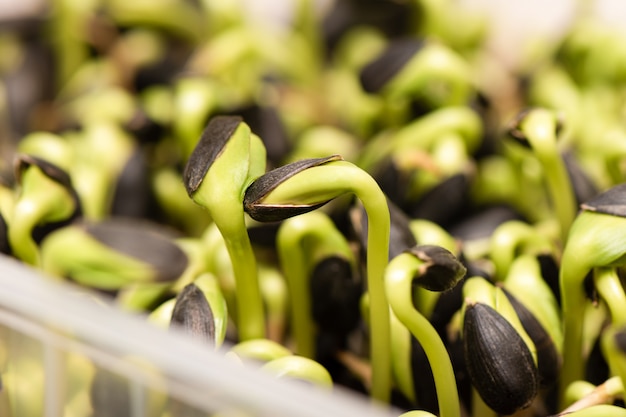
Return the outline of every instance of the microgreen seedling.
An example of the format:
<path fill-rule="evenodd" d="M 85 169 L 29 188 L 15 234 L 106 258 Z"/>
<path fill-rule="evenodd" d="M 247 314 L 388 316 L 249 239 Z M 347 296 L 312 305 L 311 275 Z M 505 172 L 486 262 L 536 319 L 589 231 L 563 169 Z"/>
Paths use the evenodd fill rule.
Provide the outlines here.
<path fill-rule="evenodd" d="M 582 378 L 584 365 L 582 345 L 582 326 L 586 298 L 583 283 L 588 274 L 595 268 L 617 266 L 625 263 L 626 245 L 626 219 L 624 219 L 624 197 L 626 193 L 626 185 L 617 185 L 581 205 L 582 210 L 572 224 L 563 252 L 559 276 L 564 337 L 563 366 L 560 382 L 561 401 L 566 387 L 571 383 Z"/>
<path fill-rule="evenodd" d="M 411 287 L 414 281 L 419 285 L 432 291 L 445 291 L 454 287 L 464 275 L 466 270 L 460 263 L 449 251 L 437 246 L 424 245 L 415 247 L 392 259 L 386 269 L 385 276 L 385 286 L 391 308 L 397 317 L 410 331 L 422 346 L 429 360 L 432 369 L 438 396 L 439 409 L 442 417 L 455 417 L 460 415 L 458 396 L 454 372 L 445 346 L 436 331 L 424 316 L 413 307 Z"/>
<path fill-rule="evenodd" d="M 175 242 L 172 234 L 166 229 L 152 223 L 126 219 L 110 219 L 104 222 L 92 223 L 82 222 L 60 228 L 47 236 L 41 243 L 41 266 L 46 272 L 58 277 L 67 277 L 88 287 L 115 290 L 134 283 L 172 283 L 179 278 L 187 266 L 188 260 L 187 256 Z"/>
<path fill-rule="evenodd" d="M 463 292 L 465 303 L 463 309 L 463 323 L 462 332 L 464 357 L 472 384 L 486 405 L 500 414 L 511 414 L 530 405 L 538 393 L 539 379 L 535 345 L 525 330 L 514 308 L 502 290 L 481 277 L 471 277 L 464 283 Z"/>
<path fill-rule="evenodd" d="M 265 320 L 259 287 L 255 257 L 247 232 L 243 207 L 244 192 L 251 181 L 265 171 L 265 152 L 260 138 L 251 133 L 249 127 L 237 116 L 217 116 L 210 120 L 188 161 L 183 174 L 184 182 L 189 196 L 196 202 L 207 209 L 224 238 L 232 263 L 236 282 L 237 301 L 236 318 L 240 340 L 263 337 L 266 331 Z"/>
<path fill-rule="evenodd" d="M 561 129 L 558 115 L 552 111 L 540 108 L 534 108 L 520 114 L 510 131 L 511 136 L 532 149 L 544 170 L 549 194 L 554 211 L 554 217 L 559 221 L 561 241 L 565 241 L 570 226 L 576 214 L 576 202 L 573 189 L 566 166 L 558 146 L 558 137 Z"/>
<path fill-rule="evenodd" d="M 72 221 L 81 215 L 81 204 L 68 174 L 57 166 L 39 158 L 27 155 L 19 155 L 15 162 L 16 179 L 19 186 L 9 222 L 8 233 L 9 241 L 15 256 L 30 264 L 36 265 L 40 263 L 39 249 L 36 242 L 33 238 L 33 231 L 37 226 L 54 225 L 59 227 Z"/>
<path fill-rule="evenodd" d="M 275 169 L 260 177 L 249 186 L 245 193 L 244 204 L 246 211 L 253 218 L 260 221 L 276 221 L 311 211 L 322 206 L 334 198 L 350 193 L 355 194 L 363 204 L 368 217 L 367 276 L 371 307 L 370 323 L 371 333 L 371 357 L 373 372 L 372 398 L 382 401 L 388 401 L 390 393 L 390 355 L 389 310 L 384 289 L 384 271 L 388 261 L 388 252 L 390 228 L 390 219 L 386 198 L 373 178 L 357 166 L 336 155 L 326 158 L 298 161 Z"/>
<path fill-rule="evenodd" d="M 296 347 L 295 352 L 299 355 L 311 358 L 315 358 L 315 325 L 312 315 L 313 309 L 311 297 L 309 291 L 314 266 L 321 260 L 333 255 L 342 258 L 351 268 L 355 267 L 351 250 L 346 239 L 337 229 L 329 217 L 321 212 L 314 211 L 287 219 L 281 225 L 278 232 L 276 245 L 281 266 L 287 280 L 290 294 L 292 332 L 294 336 Z M 332 279 L 340 280 L 346 278 L 333 276 Z M 333 320 L 342 320 L 336 316 Z M 326 298 L 333 294 L 326 294 Z"/>

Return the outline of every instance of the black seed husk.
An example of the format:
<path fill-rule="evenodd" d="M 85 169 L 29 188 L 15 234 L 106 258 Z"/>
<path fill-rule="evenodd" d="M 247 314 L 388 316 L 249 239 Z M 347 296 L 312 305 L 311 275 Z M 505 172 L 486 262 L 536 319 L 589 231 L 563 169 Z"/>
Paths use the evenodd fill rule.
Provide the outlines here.
<path fill-rule="evenodd" d="M 581 210 L 590 211 L 622 217 L 626 217 L 626 183 L 617 185 L 581 204 Z"/>
<path fill-rule="evenodd" d="M 117 251 L 142 261 L 152 266 L 157 276 L 157 281 L 168 282 L 177 279 L 188 265 L 188 259 L 182 249 L 174 243 L 175 235 L 166 228 L 150 222 L 127 218 L 111 218 L 102 222 L 85 224 L 86 232 L 101 243 Z"/>
<path fill-rule="evenodd" d="M 597 195 L 599 193 L 599 189 L 589 176 L 580 165 L 573 152 L 568 152 L 563 154 L 563 158 L 573 189 L 576 198 L 577 204 L 581 204 Z"/>
<path fill-rule="evenodd" d="M 415 201 L 406 203 L 406 211 L 411 218 L 419 218 L 432 221 L 440 225 L 445 228 L 454 223 L 458 222 L 461 217 L 466 215 L 468 211 L 468 207 L 471 207 L 470 188 L 472 181 L 472 174 L 468 173 L 460 172 L 445 179 L 426 192 Z"/>
<path fill-rule="evenodd" d="M 270 222 L 279 221 L 317 209 L 329 201 L 324 201 L 316 204 L 296 205 L 271 205 L 262 203 L 263 198 L 283 182 L 302 171 L 313 167 L 322 165 L 328 162 L 342 160 L 341 155 L 333 155 L 328 157 L 307 159 L 294 162 L 277 168 L 270 171 L 258 178 L 246 189 L 244 197 L 244 209 L 253 219 L 263 222 Z"/>
<path fill-rule="evenodd" d="M 466 269 L 460 261 L 450 252 L 446 249 L 435 245 L 417 245 L 405 251 L 410 253 L 419 259 L 427 263 L 426 270 L 413 282 L 416 284 L 431 291 L 436 291 L 440 292 L 450 290 L 456 286 L 466 273 Z"/>
<path fill-rule="evenodd" d="M 171 319 L 171 325 L 180 326 L 186 332 L 192 336 L 205 341 L 211 344 L 215 344 L 215 325 L 213 313 L 209 304 L 204 294 L 193 282 L 184 287 L 177 297 Z"/>
<path fill-rule="evenodd" d="M 360 319 L 360 311 L 359 307 L 362 290 L 360 283 L 353 275 L 353 270 L 347 259 L 339 256 L 329 256 L 317 263 L 313 269 L 309 282 L 311 297 L 312 317 L 321 328 L 336 335 L 343 335 L 357 327 Z"/>
<path fill-rule="evenodd" d="M 400 38 L 392 41 L 380 55 L 362 69 L 359 75 L 361 84 L 364 90 L 369 93 L 378 93 L 395 75 L 399 73 L 408 61 L 417 54 L 424 44 L 423 40 L 416 38 Z"/>
<path fill-rule="evenodd" d="M 238 116 L 215 116 L 210 120 L 202 134 L 200 139 L 189 158 L 183 173 L 183 179 L 188 195 L 192 196 L 199 187 L 211 166 L 222 151 L 234 132 L 242 121 L 242 118 Z"/>
<path fill-rule="evenodd" d="M 68 189 L 73 189 L 71 179 L 67 172 L 56 165 L 43 159 L 32 155 L 25 154 L 21 154 L 16 157 L 14 164 L 15 164 L 15 175 L 18 182 L 21 182 L 21 177 L 24 170 L 33 165 L 37 166 L 46 176 Z"/>
<path fill-rule="evenodd" d="M 148 209 L 150 202 L 150 180 L 148 170 L 148 162 L 145 154 L 138 148 L 133 153 L 127 161 L 120 175 L 117 179 L 112 200 L 111 213 L 114 216 L 143 217 L 147 217 Z"/>
<path fill-rule="evenodd" d="M 466 306 L 463 328 L 463 346 L 466 365 L 472 383 L 485 403 L 496 412 L 507 415 L 529 406 L 537 394 L 538 390 L 538 372 L 529 349 L 512 325 L 491 307 L 480 303 Z"/>

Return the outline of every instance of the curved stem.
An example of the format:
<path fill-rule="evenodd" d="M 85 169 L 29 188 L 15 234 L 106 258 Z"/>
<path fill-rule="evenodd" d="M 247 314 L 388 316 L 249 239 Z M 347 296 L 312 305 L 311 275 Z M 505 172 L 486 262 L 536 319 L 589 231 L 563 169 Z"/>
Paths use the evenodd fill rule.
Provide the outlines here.
<path fill-rule="evenodd" d="M 315 358 L 315 327 L 311 314 L 311 301 L 309 293 L 310 261 L 305 254 L 311 252 L 303 245 L 312 246 L 323 245 L 325 250 L 339 252 L 348 255 L 350 250 L 349 246 L 345 239 L 327 216 L 319 212 L 310 212 L 285 220 L 278 231 L 276 244 L 281 266 L 289 287 L 292 323 L 291 327 L 296 343 L 296 354 L 311 358 Z"/>
<path fill-rule="evenodd" d="M 612 323 L 617 326 L 626 325 L 626 295 L 615 267 L 610 267 L 594 268 L 594 281 L 595 287 L 602 299 L 606 303 L 611 315 Z"/>
<path fill-rule="evenodd" d="M 14 255 L 26 263 L 33 265 L 40 265 L 39 249 L 32 236 L 33 229 L 41 223 L 58 221 L 70 217 L 75 209 L 74 203 L 65 189 L 53 181 L 49 180 L 40 183 L 41 187 L 36 189 L 30 184 L 24 184 L 24 190 L 14 206 L 8 229 L 8 235 Z M 23 175 L 31 177 L 35 175 L 43 177 L 40 173 L 33 172 L 33 168 Z"/>
<path fill-rule="evenodd" d="M 386 197 L 374 179 L 366 172 L 350 162 L 340 160 L 330 162 L 307 169 L 285 180 L 268 194 L 264 200 L 264 204 L 278 203 L 283 204 L 292 203 L 296 205 L 306 201 L 320 202 L 329 201 L 345 193 L 351 192 L 357 196 L 363 205 L 368 218 L 367 259 L 367 282 L 370 299 L 370 358 L 373 373 L 371 394 L 374 399 L 383 402 L 389 402 L 391 387 L 390 321 L 388 305 L 384 285 L 384 276 L 389 257 L 390 217 Z"/>
<path fill-rule="evenodd" d="M 559 222 L 562 242 L 566 240 L 569 229 L 576 215 L 577 207 L 572 185 L 563 159 L 558 149 L 556 133 L 557 129 L 557 123 L 555 115 L 551 111 L 543 109 L 535 109 L 530 112 L 522 123 L 521 129 L 526 136 L 544 170 L 549 193 L 554 210 L 554 214 Z"/>
<path fill-rule="evenodd" d="M 585 293 L 583 283 L 587 275 L 593 268 L 624 263 L 624 240 L 615 236 L 622 236 L 626 229 L 626 222 L 621 218 L 605 214 L 583 211 L 578 216 L 572 225 L 563 253 L 559 275 L 559 281 L 561 296 L 561 307 L 563 323 L 563 364 L 559 390 L 559 396 L 562 406 L 565 396 L 565 391 L 572 382 L 583 379 L 585 356 L 583 350 L 583 325 L 585 317 L 585 307 L 588 303 Z"/>
<path fill-rule="evenodd" d="M 548 237 L 540 233 L 529 224 L 522 221 L 515 220 L 511 220 L 500 225 L 494 232 L 490 240 L 490 257 L 494 265 L 496 278 L 501 281 L 505 279 L 509 271 L 511 265 L 518 254 L 517 252 L 521 247 L 534 253 L 547 252 L 553 252 Z"/>
<path fill-rule="evenodd" d="M 390 232 L 390 218 L 386 198 L 372 177 L 366 176 L 362 182 L 362 187 L 355 192 L 361 201 L 366 211 L 368 218 L 367 257 L 367 279 L 370 302 L 371 358 L 373 378 L 372 383 L 372 396 L 384 402 L 389 401 L 391 380 L 390 337 L 390 322 L 389 307 L 385 291 L 384 280 L 385 269 L 388 263 L 388 259 Z"/>
<path fill-rule="evenodd" d="M 394 313 L 416 338 L 423 348 L 427 356 L 432 369 L 438 400 L 440 417 L 460 417 L 460 407 L 454 371 L 446 348 L 437 331 L 427 319 L 414 308 L 411 295 L 412 278 L 419 274 L 419 268 L 423 266 L 423 262 L 417 261 L 411 254 L 401 254 L 392 260 L 386 269 L 385 282 L 390 305 Z"/>

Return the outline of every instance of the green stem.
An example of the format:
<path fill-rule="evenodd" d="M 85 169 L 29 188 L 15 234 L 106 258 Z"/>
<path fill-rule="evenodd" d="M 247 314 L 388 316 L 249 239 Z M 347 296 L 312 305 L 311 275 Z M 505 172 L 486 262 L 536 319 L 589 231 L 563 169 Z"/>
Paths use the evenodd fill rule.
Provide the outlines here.
<path fill-rule="evenodd" d="M 419 275 L 419 269 L 425 263 L 418 261 L 412 254 L 400 254 L 390 262 L 386 270 L 385 283 L 390 305 L 394 313 L 416 338 L 424 350 L 427 356 L 432 369 L 438 400 L 440 417 L 459 417 L 461 413 L 454 371 L 446 348 L 437 331 L 427 319 L 414 308 L 412 300 L 411 291 L 413 277 Z"/>
<path fill-rule="evenodd" d="M 583 286 L 583 282 L 589 270 L 589 269 L 579 269 L 569 263 L 564 255 L 561 267 L 560 289 L 561 293 L 561 304 L 564 334 L 563 351 L 563 364 L 559 390 L 559 396 L 562 407 L 565 396 L 565 391 L 570 383 L 582 378 L 583 374 L 584 364 L 582 348 L 582 339 L 584 316 L 584 306 L 587 302 Z"/>
<path fill-rule="evenodd" d="M 16 257 L 31 265 L 40 265 L 39 249 L 32 237 L 33 230 L 37 225 L 48 222 L 55 222 L 70 217 L 75 207 L 70 195 L 63 187 L 51 180 L 44 178 L 37 168 L 33 167 L 23 174 L 23 190 L 14 207 L 8 230 L 8 235 L 12 249 Z M 37 188 L 31 180 L 35 181 L 40 180 Z"/>
<path fill-rule="evenodd" d="M 569 229 L 576 215 L 577 206 L 569 176 L 564 162 L 557 146 L 557 123 L 555 115 L 550 110 L 536 109 L 531 111 L 523 122 L 522 129 L 544 170 L 549 194 L 554 208 L 554 214 L 559 223 L 563 243 L 566 239 Z"/>
<path fill-rule="evenodd" d="M 287 228 L 281 227 L 277 236 L 277 244 L 281 266 L 289 287 L 291 315 L 291 328 L 296 344 L 295 353 L 312 359 L 315 353 L 314 332 L 314 325 L 310 314 L 311 308 L 311 302 L 306 284 L 307 271 L 305 264 L 304 254 L 299 245 L 305 230 L 300 223 L 293 223 Z M 293 218 L 300 220 L 300 216 Z"/>
<path fill-rule="evenodd" d="M 224 232 L 217 224 L 223 236 L 232 263 L 234 275 L 236 279 L 236 287 L 235 285 L 238 330 L 239 340 L 246 340 L 265 337 L 265 318 L 258 280 L 256 260 L 246 228 L 244 218 L 234 215 L 232 221 L 236 218 L 241 219 L 237 232 L 233 233 L 232 225 L 229 232 Z"/>
<path fill-rule="evenodd" d="M 286 180 L 268 194 L 264 200 L 264 204 L 286 204 L 285 202 L 300 204 L 304 201 L 322 202 L 331 200 L 345 193 L 351 192 L 359 198 L 366 212 L 368 220 L 367 255 L 367 283 L 370 300 L 370 358 L 372 369 L 372 382 L 371 395 L 376 401 L 389 402 L 391 388 L 390 317 L 384 282 L 384 276 L 389 257 L 390 217 L 386 197 L 376 182 L 367 172 L 347 161 L 337 160 L 307 169 Z"/>
<path fill-rule="evenodd" d="M 287 280 L 291 297 L 291 327 L 296 343 L 296 354 L 311 358 L 315 358 L 315 325 L 311 316 L 311 300 L 309 294 L 309 280 L 311 272 L 311 263 L 318 259 L 311 259 L 311 253 L 317 251 L 316 247 L 321 246 L 320 250 L 339 254 L 343 256 L 350 256 L 350 248 L 344 237 L 335 227 L 332 221 L 325 214 L 313 211 L 285 220 L 278 231 L 277 238 L 277 246 L 280 262 L 284 275 Z"/>
<path fill-rule="evenodd" d="M 527 223 L 516 220 L 512 220 L 504 223 L 499 226 L 492 235 L 490 242 L 490 258 L 494 265 L 495 269 L 495 275 L 499 281 L 503 281 L 507 276 L 509 269 L 519 252 L 532 253 L 548 253 L 553 252 L 549 238 L 537 231 L 534 227 Z"/>
<path fill-rule="evenodd" d="M 611 314 L 612 322 L 615 326 L 621 326 L 626 325 L 626 295 L 619 277 L 616 268 L 612 267 L 600 267 L 594 269 L 594 281 L 595 287 L 603 301 L 605 302 Z"/>
<path fill-rule="evenodd" d="M 588 303 L 585 293 L 583 283 L 588 273 L 594 268 L 624 264 L 624 241 L 620 238 L 626 230 L 626 223 L 623 218 L 594 212 L 582 211 L 572 225 L 563 253 L 559 275 L 559 279 L 564 336 L 563 347 L 563 366 L 560 380 L 559 397 L 563 406 L 565 391 L 572 382 L 583 379 L 586 355 L 583 351 L 583 324 L 585 320 L 585 307 Z"/>
<path fill-rule="evenodd" d="M 385 290 L 384 279 L 385 269 L 388 263 L 388 257 L 390 233 L 390 218 L 386 198 L 376 183 L 371 177 L 367 176 L 368 180 L 363 182 L 363 187 L 357 193 L 366 211 L 368 217 L 367 260 L 367 279 L 370 302 L 371 356 L 370 360 L 372 364 L 372 397 L 385 402 L 389 401 L 391 380 L 390 337 L 390 320 L 389 307 Z"/>

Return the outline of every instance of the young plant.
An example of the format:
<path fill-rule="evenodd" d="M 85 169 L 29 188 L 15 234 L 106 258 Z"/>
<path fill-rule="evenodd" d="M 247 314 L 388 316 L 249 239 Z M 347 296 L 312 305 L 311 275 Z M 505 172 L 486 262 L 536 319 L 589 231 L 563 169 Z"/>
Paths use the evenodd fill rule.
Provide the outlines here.
<path fill-rule="evenodd" d="M 445 346 L 434 328 L 425 317 L 414 308 L 412 298 L 412 287 L 414 282 L 418 285 L 433 291 L 446 291 L 452 289 L 465 274 L 466 268 L 448 251 L 438 246 L 422 245 L 408 250 L 392 259 L 386 269 L 385 276 L 385 286 L 392 311 L 397 317 L 411 332 L 422 346 L 429 360 L 433 373 L 437 393 L 440 416 L 445 417 L 455 417 L 460 415 L 460 408 L 454 372 Z"/>
<path fill-rule="evenodd" d="M 41 243 L 41 268 L 53 276 L 67 278 L 91 288 L 107 290 L 117 290 L 133 283 L 172 283 L 181 276 L 188 264 L 188 257 L 176 243 L 170 230 L 159 225 L 144 221 L 112 218 L 106 221 L 95 223 L 82 222 L 63 227 L 49 234 Z"/>
<path fill-rule="evenodd" d="M 534 343 L 537 349 L 537 364 L 541 387 L 550 387 L 557 381 L 562 364 L 563 336 L 559 306 L 553 293 L 541 274 L 541 268 L 538 258 L 531 254 L 521 254 L 513 261 L 503 282 L 499 284 L 515 310 L 525 330 Z"/>
<path fill-rule="evenodd" d="M 519 115 L 510 131 L 511 136 L 530 148 L 539 161 L 544 172 L 550 198 L 554 213 L 554 217 L 559 223 L 561 242 L 565 242 L 570 226 L 576 215 L 576 200 L 567 169 L 558 145 L 558 137 L 561 129 L 557 114 L 553 111 L 541 108 L 534 108 L 520 114 Z"/>
<path fill-rule="evenodd" d="M 516 257 L 522 254 L 533 254 L 538 255 L 545 254 L 554 255 L 558 253 L 552 236 L 544 230 L 520 220 L 510 220 L 499 225 L 493 232 L 490 239 L 490 251 L 489 256 L 495 268 L 494 274 L 497 280 L 504 280 L 507 275 L 512 263 L 515 261 Z"/>
<path fill-rule="evenodd" d="M 231 259 L 236 281 L 237 302 L 236 319 L 240 340 L 263 337 L 265 333 L 265 319 L 260 293 L 255 256 L 247 232 L 243 207 L 245 190 L 254 179 L 265 171 L 265 151 L 260 138 L 253 134 L 240 117 L 234 116 L 216 116 L 210 120 L 185 167 L 183 178 L 188 194 L 194 201 L 208 210 L 224 239 Z"/>
<path fill-rule="evenodd" d="M 352 277 L 355 266 L 355 261 L 347 240 L 339 231 L 328 216 L 320 212 L 314 211 L 287 219 L 280 225 L 276 238 L 276 243 L 280 264 L 287 280 L 290 295 L 291 315 L 291 328 L 296 344 L 295 352 L 303 357 L 315 358 L 315 336 L 317 332 L 315 326 L 314 309 L 321 308 L 312 301 L 311 289 L 316 285 L 313 281 L 317 266 L 325 260 L 332 260 L 333 264 L 341 263 L 341 270 L 348 272 L 347 276 L 333 274 L 328 277 L 336 287 L 340 285 L 344 286 L 349 284 L 342 284 L 344 280 L 352 281 Z M 324 299 L 318 300 L 325 304 L 331 304 L 335 293 L 341 294 L 342 301 L 336 299 L 337 305 L 345 304 L 345 287 L 338 291 L 327 291 L 326 287 L 322 290 Z M 345 315 L 338 315 L 335 311 L 328 323 L 346 320 Z M 358 297 L 354 297 L 357 301 L 356 310 L 358 312 Z"/>
<path fill-rule="evenodd" d="M 170 327 L 181 326 L 183 330 L 191 335 L 216 347 L 221 346 L 225 338 L 228 318 L 226 303 L 215 277 L 210 274 L 204 274 L 191 283 L 186 285 L 176 298 L 171 315 Z"/>
<path fill-rule="evenodd" d="M 373 378 L 372 397 L 381 401 L 388 401 L 390 393 L 390 354 L 389 311 L 384 288 L 384 273 L 388 260 L 388 252 L 390 228 L 390 218 L 386 199 L 375 180 L 367 173 L 352 163 L 345 161 L 337 155 L 324 158 L 298 161 L 272 170 L 255 180 L 247 189 L 245 193 L 244 204 L 246 212 L 257 221 L 278 221 L 319 208 L 333 199 L 348 193 L 355 194 L 363 204 L 368 217 L 367 280 L 371 306 L 370 326 L 371 332 L 371 355 Z"/>
<path fill-rule="evenodd" d="M 361 84 L 366 92 L 383 96 L 389 101 L 389 106 L 397 111 L 401 105 L 415 99 L 431 108 L 468 104 L 475 93 L 470 74 L 470 68 L 466 61 L 454 51 L 440 42 L 415 38 L 408 38 L 391 41 L 384 50 L 373 60 L 362 68 L 360 75 Z"/>
<path fill-rule="evenodd" d="M 572 224 L 563 252 L 559 277 L 564 335 L 563 367 L 560 382 L 561 402 L 564 398 L 564 392 L 569 384 L 583 377 L 584 362 L 582 328 L 587 300 L 583 283 L 590 272 L 599 267 L 615 267 L 626 263 L 626 222 L 624 210 L 626 199 L 626 183 L 612 188 L 581 205 L 582 209 Z"/>
<path fill-rule="evenodd" d="M 81 204 L 70 177 L 66 172 L 57 166 L 37 157 L 26 155 L 19 155 L 15 162 L 15 174 L 18 186 L 17 193 L 8 224 L 8 238 L 14 255 L 25 262 L 36 266 L 41 262 L 39 249 L 37 240 L 42 239 L 46 234 L 55 229 L 67 224 L 80 217 L 82 213 Z"/>
<path fill-rule="evenodd" d="M 463 349 L 466 366 L 472 384 L 486 405 L 498 413 L 507 415 L 528 407 L 537 395 L 539 380 L 535 345 L 524 329 L 514 309 L 502 291 L 481 277 L 472 277 L 465 281 L 463 289 L 465 300 L 463 311 L 462 327 Z"/>

